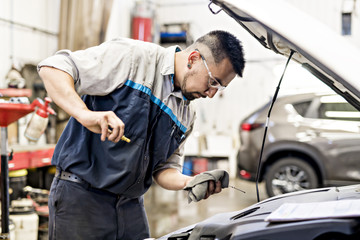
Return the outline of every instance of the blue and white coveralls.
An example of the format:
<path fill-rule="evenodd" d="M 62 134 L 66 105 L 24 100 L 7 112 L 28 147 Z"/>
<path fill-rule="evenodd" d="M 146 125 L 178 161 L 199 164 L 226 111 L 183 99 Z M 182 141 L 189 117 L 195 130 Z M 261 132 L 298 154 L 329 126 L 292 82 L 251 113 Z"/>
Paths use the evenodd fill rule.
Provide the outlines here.
<path fill-rule="evenodd" d="M 131 139 L 131 143 L 104 141 L 100 141 L 100 135 L 90 131 L 73 118 L 70 119 L 56 146 L 52 161 L 59 169 L 75 174 L 86 182 L 82 184 L 61 180 L 55 178 L 52 184 L 49 201 L 50 216 L 49 225 L 49 234 L 51 239 L 142 239 L 150 236 L 142 196 L 151 186 L 153 173 L 166 168 L 180 168 L 179 161 L 182 154 L 184 140 L 191 132 L 195 116 L 195 112 L 179 90 L 175 91 L 173 83 L 175 52 L 181 50 L 177 46 L 166 48 L 150 43 L 123 38 L 119 38 L 85 50 L 76 51 L 62 50 L 39 63 L 38 69 L 44 66 L 57 68 L 69 74 L 73 77 L 76 90 L 91 111 L 113 111 L 125 124 L 124 135 Z"/>

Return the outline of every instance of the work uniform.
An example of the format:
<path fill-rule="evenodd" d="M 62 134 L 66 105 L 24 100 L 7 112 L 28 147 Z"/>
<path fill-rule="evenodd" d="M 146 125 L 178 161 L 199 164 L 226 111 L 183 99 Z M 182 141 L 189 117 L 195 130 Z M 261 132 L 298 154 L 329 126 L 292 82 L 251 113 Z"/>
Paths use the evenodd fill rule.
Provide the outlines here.
<path fill-rule="evenodd" d="M 180 91 L 175 89 L 173 80 L 175 52 L 181 50 L 177 46 L 166 48 L 150 43 L 129 39 L 119 38 L 85 50 L 72 52 L 63 50 L 41 62 L 37 67 L 47 66 L 59 69 L 71 75 L 74 80 L 75 88 L 89 109 L 95 111 L 113 111 L 125 124 L 125 136 L 131 139 L 130 143 L 123 141 L 116 143 L 107 140 L 102 142 L 99 134 L 93 133 L 71 117 L 56 146 L 51 164 L 58 166 L 58 175 L 54 180 L 50 191 L 49 204 L 50 215 L 49 226 L 49 234 L 52 239 L 142 239 L 150 236 L 143 204 L 142 196 L 152 184 L 152 176 L 155 172 L 168 168 L 180 168 L 179 161 L 181 157 L 185 138 L 190 134 L 196 114 Z M 66 181 L 67 177 L 72 181 Z"/>

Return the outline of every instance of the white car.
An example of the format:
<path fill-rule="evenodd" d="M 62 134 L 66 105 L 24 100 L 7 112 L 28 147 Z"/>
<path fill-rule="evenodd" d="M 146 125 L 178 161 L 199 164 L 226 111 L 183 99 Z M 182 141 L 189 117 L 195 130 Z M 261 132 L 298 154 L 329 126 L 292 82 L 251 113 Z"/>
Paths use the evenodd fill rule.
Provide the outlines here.
<path fill-rule="evenodd" d="M 168 234 L 159 239 L 200 239 L 213 240 L 217 239 L 230 240 L 265 240 L 269 239 L 280 240 L 308 240 L 347 240 L 360 239 L 360 185 L 350 185 L 352 186 L 333 187 L 307 190 L 280 195 L 267 199 L 242 210 L 219 214 L 200 222 Z M 265 47 L 288 58 L 291 54 L 291 59 L 299 63 L 350 103 L 358 110 L 360 110 L 360 50 L 318 22 L 280 0 L 212 0 L 209 8 L 216 4 L 243 27 Z M 360 175 L 360 168 L 354 168 L 354 174 Z"/>

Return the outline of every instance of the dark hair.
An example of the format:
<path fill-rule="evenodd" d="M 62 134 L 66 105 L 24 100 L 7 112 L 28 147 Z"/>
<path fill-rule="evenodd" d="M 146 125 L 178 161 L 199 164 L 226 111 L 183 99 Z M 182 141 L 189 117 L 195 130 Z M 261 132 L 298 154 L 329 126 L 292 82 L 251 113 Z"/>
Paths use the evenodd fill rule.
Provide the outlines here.
<path fill-rule="evenodd" d="M 196 43 L 200 43 L 206 45 L 210 50 L 213 56 L 214 60 L 216 64 L 220 63 L 222 60 L 228 57 L 232 65 L 235 72 L 241 77 L 244 69 L 245 63 L 243 48 L 240 40 L 238 40 L 235 36 L 228 32 L 220 30 L 216 30 L 210 32 L 196 40 Z"/>

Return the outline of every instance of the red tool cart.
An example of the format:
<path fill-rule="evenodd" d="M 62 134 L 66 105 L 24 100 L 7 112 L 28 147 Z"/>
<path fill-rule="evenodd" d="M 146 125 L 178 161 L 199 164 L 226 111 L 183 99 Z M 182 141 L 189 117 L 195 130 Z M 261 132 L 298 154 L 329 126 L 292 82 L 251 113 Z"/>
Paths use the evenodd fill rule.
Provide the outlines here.
<path fill-rule="evenodd" d="M 29 113 L 34 111 L 38 106 L 34 100 L 32 104 L 5 102 L 0 102 L 0 116 L 1 138 L 1 239 L 9 239 L 10 234 L 9 231 L 9 168 L 13 170 L 50 165 L 50 161 L 55 147 L 52 146 L 48 149 L 36 149 L 32 150 L 30 149 L 23 151 L 16 151 L 13 156 L 13 160 L 9 163 L 9 157 L 7 148 L 8 142 L 7 129 L 8 125 L 23 117 Z M 31 90 L 27 89 L 0 89 L 0 93 L 2 96 L 13 97 L 27 97 L 31 96 Z"/>

